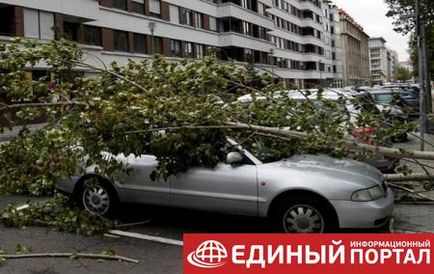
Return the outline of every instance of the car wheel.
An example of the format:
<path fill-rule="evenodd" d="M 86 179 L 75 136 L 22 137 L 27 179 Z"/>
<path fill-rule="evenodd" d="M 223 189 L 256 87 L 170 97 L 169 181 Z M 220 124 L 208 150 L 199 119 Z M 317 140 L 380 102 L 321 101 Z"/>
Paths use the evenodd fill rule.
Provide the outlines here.
<path fill-rule="evenodd" d="M 406 142 L 408 139 L 408 134 L 406 133 L 402 133 L 404 134 L 397 135 L 392 137 L 392 141 L 395 142 L 399 143 L 404 142 Z"/>
<path fill-rule="evenodd" d="M 337 222 L 336 219 L 328 206 L 312 197 L 305 196 L 301 197 L 293 197 L 285 199 L 277 208 L 275 216 L 275 222 L 279 231 L 287 233 L 318 233 L 331 232 L 335 230 L 337 226 Z"/>
<path fill-rule="evenodd" d="M 99 177 L 93 176 L 85 179 L 80 185 L 78 190 L 76 194 L 76 199 L 80 206 L 92 214 L 95 215 L 107 217 L 112 216 L 118 204 L 118 199 L 115 191 L 109 182 Z"/>

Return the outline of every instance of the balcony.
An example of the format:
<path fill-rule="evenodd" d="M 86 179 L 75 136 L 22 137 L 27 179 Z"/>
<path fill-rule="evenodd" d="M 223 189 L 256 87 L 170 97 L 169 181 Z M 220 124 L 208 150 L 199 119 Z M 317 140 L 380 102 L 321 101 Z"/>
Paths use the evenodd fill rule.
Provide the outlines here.
<path fill-rule="evenodd" d="M 320 0 L 318 0 L 319 4 L 319 5 L 314 4 L 313 1 L 315 0 L 298 0 L 302 9 L 313 9 L 311 10 L 318 12 L 316 13 L 320 14 L 324 13 L 322 11 L 321 4 Z"/>
<path fill-rule="evenodd" d="M 224 3 L 218 5 L 217 12 L 217 17 L 222 18 L 231 17 L 239 19 L 248 22 L 270 29 L 274 28 L 274 23 L 268 18 L 260 14 L 250 10 L 243 8 L 242 7 L 232 3 Z"/>
<path fill-rule="evenodd" d="M 269 52 L 271 48 L 275 47 L 273 43 L 260 39 L 248 36 L 234 32 L 227 32 L 219 35 L 219 43 L 220 47 L 229 47 L 234 46 L 238 47 L 251 49 L 260 51 Z"/>
<path fill-rule="evenodd" d="M 312 53 L 305 53 L 288 50 L 284 49 L 276 48 L 275 51 L 274 55 L 275 57 L 289 59 L 296 60 L 304 62 L 318 62 L 322 60 L 326 60 L 325 56 L 323 55 Z"/>
<path fill-rule="evenodd" d="M 333 73 L 314 71 L 297 70 L 291 69 L 287 69 L 275 67 L 273 68 L 269 65 L 265 67 L 267 70 L 271 71 L 273 70 L 275 74 L 282 78 L 289 79 L 322 79 L 326 79 L 333 78 L 334 74 Z"/>

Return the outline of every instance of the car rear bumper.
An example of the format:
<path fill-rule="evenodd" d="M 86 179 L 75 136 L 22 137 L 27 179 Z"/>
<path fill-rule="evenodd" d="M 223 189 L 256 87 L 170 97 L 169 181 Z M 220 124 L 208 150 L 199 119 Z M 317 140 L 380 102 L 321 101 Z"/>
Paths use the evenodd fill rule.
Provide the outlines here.
<path fill-rule="evenodd" d="M 392 215 L 394 204 L 394 196 L 392 190 L 388 187 L 387 196 L 375 201 L 365 202 L 343 201 L 330 200 L 336 211 L 338 216 L 340 228 L 374 228 L 383 226 L 389 219 Z"/>

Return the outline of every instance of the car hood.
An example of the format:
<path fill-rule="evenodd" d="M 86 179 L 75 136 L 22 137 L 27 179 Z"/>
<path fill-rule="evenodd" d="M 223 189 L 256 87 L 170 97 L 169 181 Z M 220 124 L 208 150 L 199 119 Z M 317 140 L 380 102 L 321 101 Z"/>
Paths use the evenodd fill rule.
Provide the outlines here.
<path fill-rule="evenodd" d="M 304 169 L 308 172 L 311 171 L 320 172 L 326 175 L 333 176 L 346 175 L 345 177 L 360 177 L 376 183 L 381 183 L 383 179 L 383 174 L 375 168 L 365 163 L 362 163 L 354 160 L 333 158 L 329 156 L 319 154 L 321 155 L 296 155 L 290 158 L 269 164 L 277 167 Z"/>

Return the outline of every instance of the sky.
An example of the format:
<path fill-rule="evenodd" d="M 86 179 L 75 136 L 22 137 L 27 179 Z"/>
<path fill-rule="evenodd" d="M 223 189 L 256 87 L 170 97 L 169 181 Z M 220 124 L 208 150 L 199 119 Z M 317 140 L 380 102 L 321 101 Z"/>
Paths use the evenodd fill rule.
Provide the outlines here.
<path fill-rule="evenodd" d="M 400 61 L 404 61 L 408 60 L 409 56 L 407 49 L 408 49 L 408 43 L 409 37 L 395 32 L 392 24 L 393 20 L 385 16 L 388 10 L 387 5 L 381 0 L 332 0 L 338 7 L 343 9 L 353 17 L 357 22 L 363 26 L 366 33 L 371 37 L 376 37 L 383 36 L 387 42 L 386 46 L 389 48 L 398 52 Z"/>

